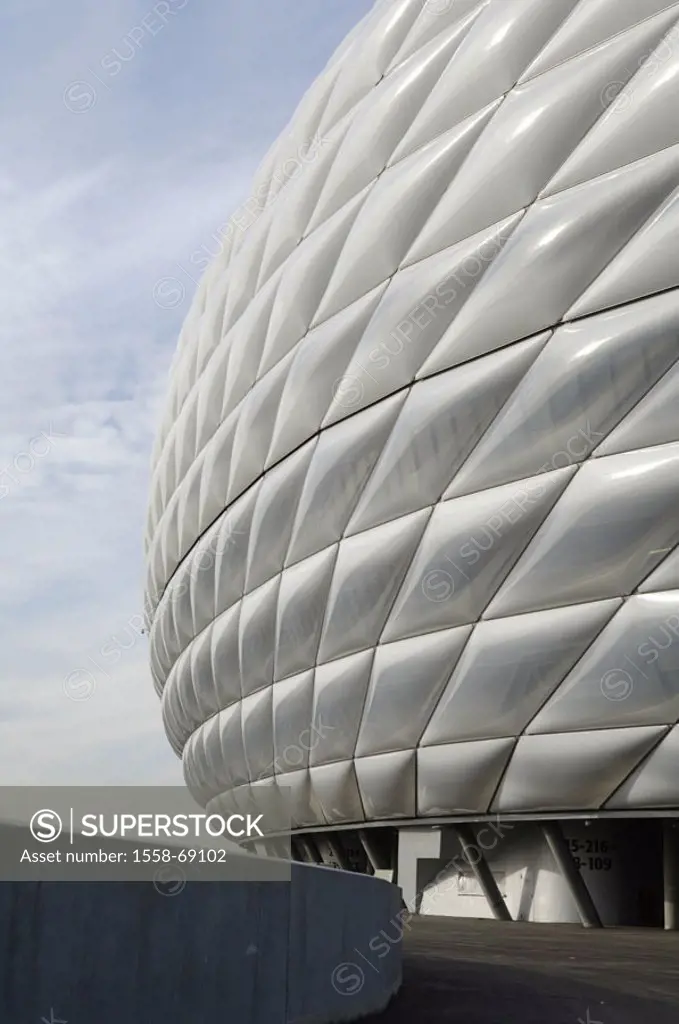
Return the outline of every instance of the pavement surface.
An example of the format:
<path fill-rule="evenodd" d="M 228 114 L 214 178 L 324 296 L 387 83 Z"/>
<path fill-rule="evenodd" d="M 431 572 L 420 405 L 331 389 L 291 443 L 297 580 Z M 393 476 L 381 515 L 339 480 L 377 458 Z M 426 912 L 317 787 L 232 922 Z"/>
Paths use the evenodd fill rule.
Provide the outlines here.
<path fill-rule="evenodd" d="M 437 917 L 415 917 L 406 923 L 404 934 L 404 976 L 402 989 L 382 1014 L 364 1019 L 364 1024 L 448 1024 L 617 1024 L 679 1024 L 679 933 L 647 928 L 586 930 L 575 926 L 469 920 Z"/>

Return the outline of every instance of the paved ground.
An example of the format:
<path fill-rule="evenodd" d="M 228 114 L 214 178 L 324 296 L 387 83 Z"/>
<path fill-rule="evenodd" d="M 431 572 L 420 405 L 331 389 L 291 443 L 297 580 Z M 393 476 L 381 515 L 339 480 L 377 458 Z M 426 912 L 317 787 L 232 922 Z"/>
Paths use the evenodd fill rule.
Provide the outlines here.
<path fill-rule="evenodd" d="M 385 1013 L 368 1019 L 375 1024 L 544 1024 L 679 1024 L 679 934 L 653 929 L 622 929 L 586 930 L 568 925 L 545 925 L 428 917 L 411 919 L 404 936 L 404 985 Z"/>

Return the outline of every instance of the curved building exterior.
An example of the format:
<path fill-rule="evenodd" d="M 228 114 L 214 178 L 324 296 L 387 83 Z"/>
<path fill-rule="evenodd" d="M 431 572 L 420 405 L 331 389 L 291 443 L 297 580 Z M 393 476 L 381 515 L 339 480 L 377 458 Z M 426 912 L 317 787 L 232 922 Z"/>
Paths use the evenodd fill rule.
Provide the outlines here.
<path fill-rule="evenodd" d="M 289 790 L 295 832 L 345 836 L 367 824 L 410 825 L 489 818 L 590 820 L 595 827 L 679 811 L 679 120 L 679 3 L 660 0 L 392 0 L 377 5 L 334 55 L 261 167 L 247 203 L 230 220 L 184 325 L 154 459 L 147 543 L 152 665 L 169 739 L 184 763 L 187 784 L 204 806 L 265 785 Z"/>

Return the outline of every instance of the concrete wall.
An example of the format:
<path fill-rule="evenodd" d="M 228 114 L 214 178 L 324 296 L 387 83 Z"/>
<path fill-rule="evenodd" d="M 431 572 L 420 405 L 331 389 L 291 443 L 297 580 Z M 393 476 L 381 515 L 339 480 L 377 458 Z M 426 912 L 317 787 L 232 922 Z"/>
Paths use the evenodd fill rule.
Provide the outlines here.
<path fill-rule="evenodd" d="M 401 944 L 391 940 L 385 956 L 370 951 L 387 944 L 375 940 L 399 917 L 400 891 L 383 880 L 300 864 L 293 866 L 292 882 L 191 882 L 177 895 L 161 895 L 150 882 L 89 883 L 53 882 L 0 883 L 0 1021 L 4 1024 L 34 1022 L 86 1024 L 213 1024 L 219 1020 L 244 1024 L 307 1024 L 354 1019 L 384 1007 L 401 983 Z"/>

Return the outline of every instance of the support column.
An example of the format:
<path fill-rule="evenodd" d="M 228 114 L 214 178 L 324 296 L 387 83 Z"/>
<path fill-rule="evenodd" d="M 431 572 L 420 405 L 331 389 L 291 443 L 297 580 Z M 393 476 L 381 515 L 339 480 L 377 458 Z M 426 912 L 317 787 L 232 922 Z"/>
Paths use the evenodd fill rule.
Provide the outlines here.
<path fill-rule="evenodd" d="M 346 871 L 350 871 L 351 867 L 345 854 L 340 838 L 329 833 L 324 837 L 330 850 L 340 869 Z"/>
<path fill-rule="evenodd" d="M 465 857 L 469 864 L 483 892 L 496 920 L 513 921 L 489 866 L 476 842 L 475 834 L 469 825 L 461 823 L 454 825 Z"/>
<path fill-rule="evenodd" d="M 547 844 L 566 883 L 572 896 L 582 923 L 585 928 L 601 928 L 602 924 L 598 913 L 584 880 L 574 862 L 571 853 L 560 826 L 559 822 L 543 822 L 542 828 Z"/>
<path fill-rule="evenodd" d="M 322 859 L 313 840 L 309 837 L 305 836 L 297 836 L 296 840 L 303 852 L 306 862 L 314 864 L 322 864 Z"/>
<path fill-rule="evenodd" d="M 313 863 L 305 845 L 302 844 L 298 838 L 292 838 L 291 843 L 291 853 L 294 860 L 304 863 Z"/>
<path fill-rule="evenodd" d="M 372 839 L 365 830 L 359 830 L 359 837 L 374 874 L 382 867 L 377 849 Z"/>
<path fill-rule="evenodd" d="M 664 930 L 676 930 L 679 926 L 679 845 L 677 835 L 677 823 L 675 819 L 664 819 L 663 824 L 663 868 L 664 890 Z"/>
<path fill-rule="evenodd" d="M 367 858 L 372 868 L 374 876 L 392 881 L 394 873 L 390 848 L 384 843 L 383 837 L 374 835 L 374 830 L 365 830 L 360 830 L 358 834 Z"/>

